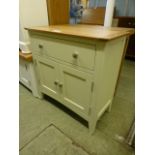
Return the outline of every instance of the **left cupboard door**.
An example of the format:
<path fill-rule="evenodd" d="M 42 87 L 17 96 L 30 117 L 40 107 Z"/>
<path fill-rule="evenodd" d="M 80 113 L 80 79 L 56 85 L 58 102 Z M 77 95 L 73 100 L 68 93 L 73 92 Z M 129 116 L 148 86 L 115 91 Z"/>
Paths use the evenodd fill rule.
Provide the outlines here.
<path fill-rule="evenodd" d="M 40 86 L 41 92 L 55 99 L 59 100 L 59 91 L 58 87 L 59 81 L 58 76 L 59 78 L 58 74 L 59 74 L 58 68 L 59 68 L 57 63 L 56 63 L 52 61 L 50 61 L 44 58 L 38 58 L 37 61 L 38 70 L 40 79 Z"/>

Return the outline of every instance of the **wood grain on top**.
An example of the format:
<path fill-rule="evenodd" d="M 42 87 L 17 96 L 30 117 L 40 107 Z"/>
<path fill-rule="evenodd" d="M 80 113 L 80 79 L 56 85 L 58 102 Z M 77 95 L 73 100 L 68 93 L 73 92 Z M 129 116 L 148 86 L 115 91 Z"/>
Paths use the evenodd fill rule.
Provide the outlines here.
<path fill-rule="evenodd" d="M 86 25 L 82 24 L 72 25 L 67 24 L 65 25 L 61 25 L 43 26 L 39 27 L 27 28 L 26 29 L 31 31 L 44 32 L 58 34 L 62 35 L 75 36 L 86 38 L 94 39 L 105 40 L 109 40 L 114 39 L 119 37 L 124 36 L 130 35 L 134 33 L 134 29 L 130 28 L 120 28 L 116 27 L 106 28 L 102 26 L 94 25 Z"/>

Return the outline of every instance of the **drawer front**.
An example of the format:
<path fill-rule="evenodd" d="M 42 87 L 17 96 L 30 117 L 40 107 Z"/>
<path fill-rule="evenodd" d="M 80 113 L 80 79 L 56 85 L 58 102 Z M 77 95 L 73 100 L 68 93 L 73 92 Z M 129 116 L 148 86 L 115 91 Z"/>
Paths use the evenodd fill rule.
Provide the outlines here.
<path fill-rule="evenodd" d="M 31 45 L 32 51 L 36 54 L 37 54 L 50 58 L 50 57 L 58 59 L 68 63 L 89 69 L 91 69 L 91 71 L 94 67 L 95 55 L 95 45 L 87 44 L 80 43 L 63 40 L 47 38 L 32 38 L 31 41 Z"/>

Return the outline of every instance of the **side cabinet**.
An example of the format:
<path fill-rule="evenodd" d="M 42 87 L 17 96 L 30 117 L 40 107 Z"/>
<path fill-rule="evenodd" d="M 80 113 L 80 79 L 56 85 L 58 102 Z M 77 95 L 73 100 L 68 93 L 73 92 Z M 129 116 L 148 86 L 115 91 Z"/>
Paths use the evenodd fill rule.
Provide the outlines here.
<path fill-rule="evenodd" d="M 33 31 L 35 32 L 30 32 L 31 44 L 31 49 L 33 56 L 36 61 L 36 72 L 38 76 L 38 82 L 40 94 L 45 94 L 55 99 L 76 113 L 87 121 L 89 125 L 89 132 L 93 133 L 95 129 L 97 121 L 100 117 L 106 110 L 111 108 L 114 92 L 119 70 L 122 54 L 123 56 L 124 46 L 126 38 L 122 37 L 109 41 L 89 39 L 87 38 L 80 38 L 80 39 L 75 36 L 69 36 L 54 34 L 49 34 L 41 32 L 37 32 Z"/>
<path fill-rule="evenodd" d="M 26 55 L 22 53 L 22 55 L 20 52 L 19 63 L 19 81 L 25 86 L 32 91 L 32 94 L 36 97 L 40 97 L 40 96 L 37 83 L 35 71 L 33 61 L 31 60 L 26 60 L 28 59 L 24 56 Z"/>
<path fill-rule="evenodd" d="M 31 77 L 30 68 L 31 62 L 27 62 L 27 61 L 22 59 L 21 57 L 19 60 L 19 79 L 21 83 L 25 85 L 25 86 L 31 90 L 32 89 L 31 86 Z"/>

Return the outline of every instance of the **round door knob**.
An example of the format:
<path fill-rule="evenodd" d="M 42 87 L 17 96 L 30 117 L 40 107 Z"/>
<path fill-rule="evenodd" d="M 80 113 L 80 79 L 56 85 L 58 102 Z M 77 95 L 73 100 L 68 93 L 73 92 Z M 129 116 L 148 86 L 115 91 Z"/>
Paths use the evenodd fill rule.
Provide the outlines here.
<path fill-rule="evenodd" d="M 39 44 L 38 46 L 41 50 L 43 47 L 43 45 Z"/>
<path fill-rule="evenodd" d="M 63 84 L 61 83 L 59 83 L 59 87 L 62 88 L 63 86 Z"/>
<path fill-rule="evenodd" d="M 54 81 L 54 84 L 57 85 L 58 85 L 58 80 Z"/>
<path fill-rule="evenodd" d="M 77 59 L 79 55 L 78 54 L 77 52 L 76 52 L 72 54 L 73 58 Z"/>

